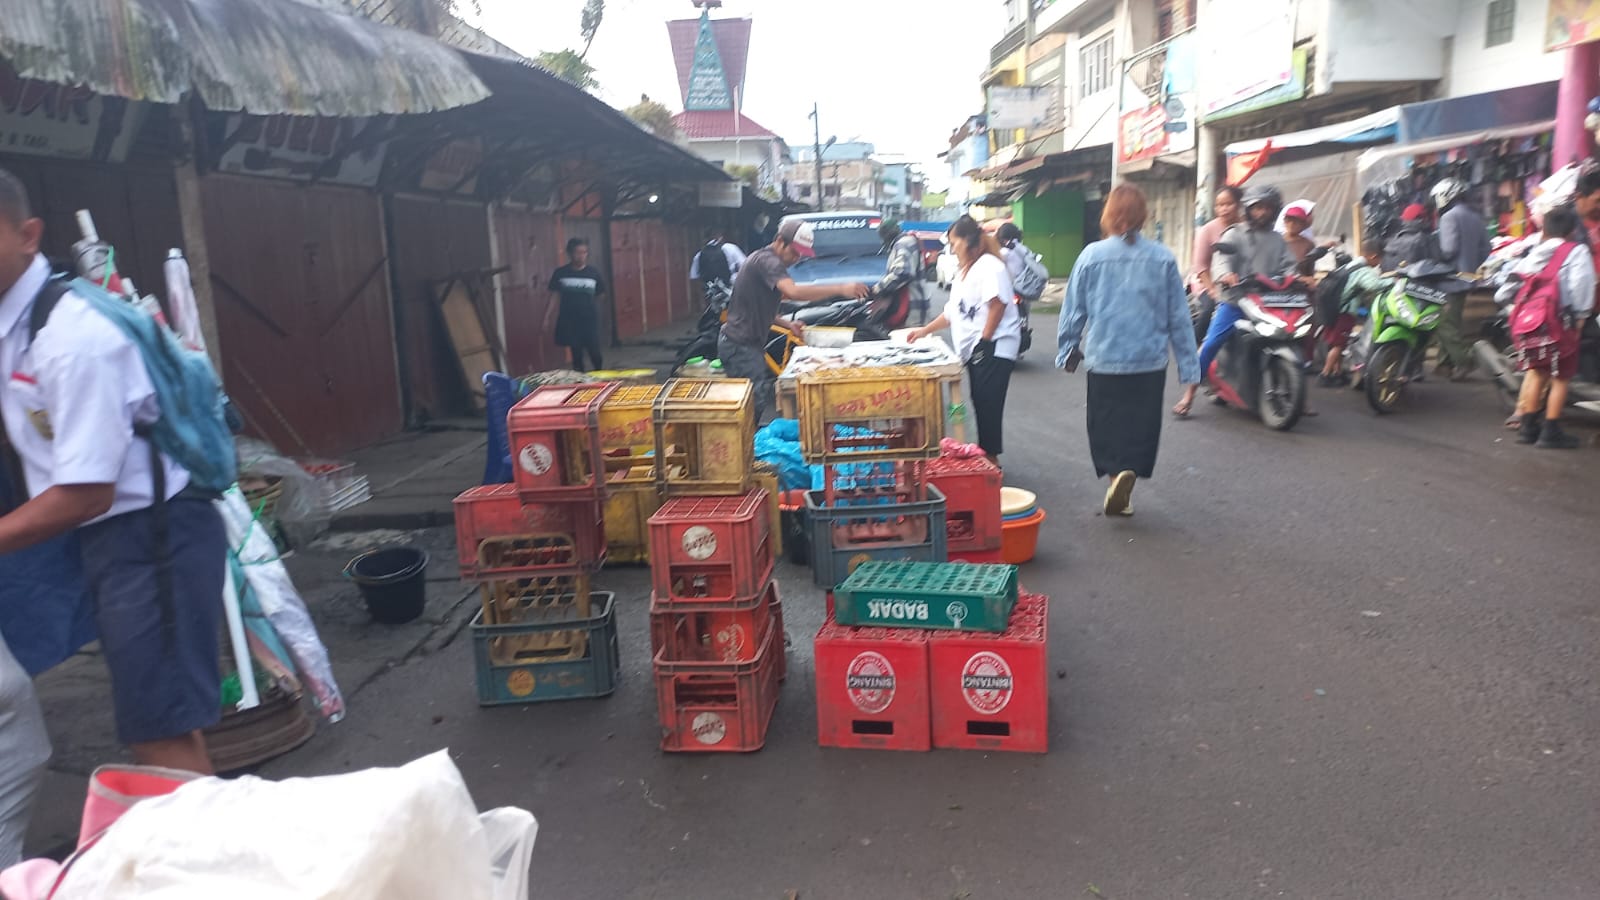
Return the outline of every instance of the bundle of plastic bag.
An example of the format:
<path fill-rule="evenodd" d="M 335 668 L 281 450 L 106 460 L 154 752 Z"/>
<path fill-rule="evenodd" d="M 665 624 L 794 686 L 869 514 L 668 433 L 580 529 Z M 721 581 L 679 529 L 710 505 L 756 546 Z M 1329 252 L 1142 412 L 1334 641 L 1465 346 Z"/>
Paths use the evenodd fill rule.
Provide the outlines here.
<path fill-rule="evenodd" d="M 790 419 L 776 419 L 755 433 L 754 450 L 757 459 L 772 465 L 778 469 L 783 490 L 807 489 L 811 487 L 813 478 L 811 469 L 806 463 L 801 452 L 798 422 Z"/>
<path fill-rule="evenodd" d="M 279 557 L 275 544 L 256 519 L 242 493 L 236 487 L 229 490 L 216 505 L 223 518 L 230 549 L 256 602 L 287 650 L 301 682 L 311 693 L 322 716 L 335 723 L 344 717 L 345 707 L 326 650 L 304 603 Z"/>
<path fill-rule="evenodd" d="M 343 775 L 272 782 L 250 776 L 232 780 L 206 778 L 186 783 L 169 795 L 145 800 L 132 807 L 71 865 L 51 900 L 128 900 L 157 897 L 167 900 L 426 900 L 526 900 L 528 862 L 538 826 L 531 813 L 507 807 L 479 816 L 462 778 L 443 750 L 399 768 L 366 770 Z"/>

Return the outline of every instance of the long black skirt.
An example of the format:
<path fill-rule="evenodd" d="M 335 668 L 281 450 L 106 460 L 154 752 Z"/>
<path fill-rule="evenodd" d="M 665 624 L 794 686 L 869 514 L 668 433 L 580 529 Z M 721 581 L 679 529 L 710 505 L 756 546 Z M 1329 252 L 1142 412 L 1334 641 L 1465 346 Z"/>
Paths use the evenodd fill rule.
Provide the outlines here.
<path fill-rule="evenodd" d="M 1151 478 L 1158 452 L 1163 418 L 1164 389 L 1168 374 L 1163 371 L 1122 375 L 1089 373 L 1087 377 L 1087 426 L 1091 455 L 1099 477 L 1132 470 L 1141 479 Z"/>

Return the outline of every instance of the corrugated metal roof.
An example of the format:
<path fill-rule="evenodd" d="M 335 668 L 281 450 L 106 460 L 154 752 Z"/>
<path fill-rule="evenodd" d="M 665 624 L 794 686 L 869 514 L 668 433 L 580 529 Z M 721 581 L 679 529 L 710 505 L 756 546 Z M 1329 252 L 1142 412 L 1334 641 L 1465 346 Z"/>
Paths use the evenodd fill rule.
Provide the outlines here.
<path fill-rule="evenodd" d="M 0 0 L 0 51 L 24 77 L 87 86 L 101 93 L 170 104 L 192 91 L 211 109 L 266 114 L 357 116 L 427 112 L 468 105 L 486 98 L 489 92 L 457 52 L 424 36 L 332 10 L 326 0 L 312 4 L 298 0 Z"/>

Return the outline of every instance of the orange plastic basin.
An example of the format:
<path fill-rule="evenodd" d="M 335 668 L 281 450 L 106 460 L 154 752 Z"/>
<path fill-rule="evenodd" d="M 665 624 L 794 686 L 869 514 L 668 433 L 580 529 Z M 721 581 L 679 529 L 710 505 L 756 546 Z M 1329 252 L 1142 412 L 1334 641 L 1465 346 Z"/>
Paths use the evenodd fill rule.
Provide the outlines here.
<path fill-rule="evenodd" d="M 1034 514 L 1023 519 L 1004 522 L 1002 526 L 1002 542 L 1001 553 L 1004 564 L 1020 565 L 1031 561 L 1035 556 L 1040 528 L 1047 518 L 1045 510 L 1039 509 Z"/>

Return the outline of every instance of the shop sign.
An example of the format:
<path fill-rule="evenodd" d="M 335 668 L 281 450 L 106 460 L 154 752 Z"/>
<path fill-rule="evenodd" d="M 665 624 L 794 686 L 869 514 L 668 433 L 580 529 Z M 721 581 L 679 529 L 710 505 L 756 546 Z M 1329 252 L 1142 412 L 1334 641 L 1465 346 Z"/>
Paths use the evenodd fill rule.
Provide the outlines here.
<path fill-rule="evenodd" d="M 21 78 L 10 64 L 0 60 L 0 152 L 67 159 L 120 162 L 125 159 L 146 106 L 121 98 L 104 96 L 84 86 L 71 86 L 29 78 Z"/>
<path fill-rule="evenodd" d="M 376 186 L 382 171 L 390 119 L 384 118 L 342 118 L 276 115 L 258 116 L 231 114 L 226 117 L 220 144 L 222 151 L 216 167 L 221 172 L 366 187 Z"/>
<path fill-rule="evenodd" d="M 1208 116 L 1287 84 L 1293 79 L 1295 31 L 1294 24 L 1295 3 L 1262 3 L 1258 0 L 1211 0 L 1201 25 L 1202 45 L 1197 71 L 1203 73 L 1200 85 L 1202 114 Z"/>
<path fill-rule="evenodd" d="M 987 120 L 990 128 L 1001 129 L 1041 129 L 1049 126 L 1061 105 L 1057 102 L 1063 91 L 1059 84 L 1039 86 L 1005 87 L 992 87 L 987 90 Z"/>
<path fill-rule="evenodd" d="M 1554 51 L 1600 39 L 1600 0 L 1550 0 L 1547 13 L 1545 43 L 1545 51 Z"/>
<path fill-rule="evenodd" d="M 1124 164 L 1153 157 L 1166 152 L 1168 134 L 1165 128 L 1167 121 L 1167 113 L 1161 105 L 1151 105 L 1143 110 L 1122 114 L 1120 122 L 1118 148 L 1118 163 Z"/>
<path fill-rule="evenodd" d="M 1295 101 L 1305 96 L 1307 90 L 1309 66 L 1309 54 L 1302 48 L 1294 51 L 1293 68 L 1289 82 L 1234 105 L 1208 113 L 1204 117 L 1207 122 L 1215 121 Z"/>

